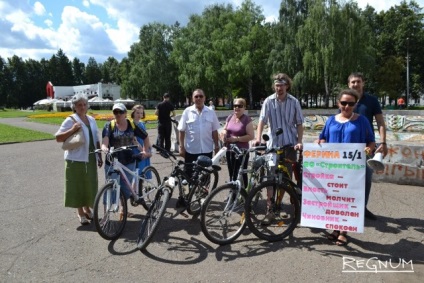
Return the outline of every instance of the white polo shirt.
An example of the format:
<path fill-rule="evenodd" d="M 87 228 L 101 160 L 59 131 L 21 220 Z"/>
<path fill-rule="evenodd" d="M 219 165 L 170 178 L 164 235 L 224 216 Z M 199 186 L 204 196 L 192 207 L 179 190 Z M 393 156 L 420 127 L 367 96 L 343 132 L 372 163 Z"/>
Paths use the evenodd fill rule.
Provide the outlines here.
<path fill-rule="evenodd" d="M 185 142 L 184 146 L 186 151 L 191 154 L 210 153 L 214 150 L 214 142 L 212 136 L 212 132 L 218 130 L 220 126 L 218 119 L 214 111 L 205 106 L 199 114 L 194 104 L 186 108 L 183 113 L 179 122 L 178 129 L 180 131 L 185 132 Z"/>

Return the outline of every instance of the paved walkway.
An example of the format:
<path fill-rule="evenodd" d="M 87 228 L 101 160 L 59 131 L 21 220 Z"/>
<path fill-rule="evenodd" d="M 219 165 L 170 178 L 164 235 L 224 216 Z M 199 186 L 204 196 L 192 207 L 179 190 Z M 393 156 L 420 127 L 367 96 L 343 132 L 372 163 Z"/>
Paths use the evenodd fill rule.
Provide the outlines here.
<path fill-rule="evenodd" d="M 338 247 L 324 237 L 325 230 L 298 227 L 291 236 L 282 242 L 270 243 L 259 240 L 247 230 L 233 245 L 220 247 L 209 242 L 202 234 L 198 220 L 175 214 L 173 198 L 156 236 L 144 254 L 135 249 L 135 240 L 139 222 L 137 218 L 130 219 L 123 235 L 115 242 L 104 241 L 97 233 L 93 225 L 80 226 L 74 209 L 63 208 L 64 161 L 62 151 L 54 140 L 16 144 L 0 145 L 0 186 L 3 196 L 0 201 L 0 282 L 106 282 L 282 282 L 421 282 L 424 275 L 424 231 L 422 187 L 377 183 L 372 186 L 369 209 L 378 215 L 378 221 L 366 221 L 365 234 L 350 234 L 350 244 L 346 247 Z M 161 176 L 169 174 L 171 164 L 157 154 L 152 157 L 152 164 L 159 169 Z M 391 260 L 394 267 L 399 260 L 408 263 L 395 268 L 396 273 L 383 273 L 386 269 L 378 264 Z M 30 123 L 29 128 L 37 130 L 43 128 L 50 133 L 56 132 L 57 126 L 41 125 Z M 221 184 L 228 173 L 224 167 L 220 179 Z M 17 125 L 22 122 L 7 119 L 9 125 Z M 370 273 L 351 273 L 356 268 Z M 103 170 L 99 170 L 99 180 L 104 180 Z M 137 212 L 136 208 L 130 207 L 130 211 Z M 6 119 L 0 119 L 2 124 Z"/>

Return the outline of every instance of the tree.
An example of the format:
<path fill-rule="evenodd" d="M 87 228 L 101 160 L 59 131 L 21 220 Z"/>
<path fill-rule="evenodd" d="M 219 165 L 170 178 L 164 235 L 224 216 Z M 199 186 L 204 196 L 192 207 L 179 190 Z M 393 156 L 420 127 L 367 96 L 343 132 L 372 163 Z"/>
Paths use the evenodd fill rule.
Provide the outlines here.
<path fill-rule="evenodd" d="M 299 30 L 296 39 L 303 54 L 303 71 L 307 79 L 324 86 L 324 103 L 328 108 L 330 96 L 333 94 L 333 89 L 340 83 L 345 83 L 347 75 L 352 71 L 361 70 L 366 73 L 373 65 L 373 50 L 368 26 L 360 15 L 360 11 L 355 3 L 348 3 L 341 7 L 335 0 L 321 0 L 319 1 L 309 1 L 309 14 L 303 25 Z"/>
<path fill-rule="evenodd" d="M 108 57 L 108 59 L 102 64 L 101 68 L 102 78 L 103 82 L 108 83 L 110 83 L 119 84 L 121 80 L 120 81 L 119 68 L 119 63 L 116 59 L 112 57 Z"/>
<path fill-rule="evenodd" d="M 224 72 L 221 67 L 223 65 L 221 49 L 216 49 L 217 39 L 222 37 L 221 33 L 232 17 L 233 10 L 231 5 L 213 5 L 205 9 L 201 16 L 197 15 L 192 15 L 186 28 L 182 29 L 179 37 L 175 40 L 173 52 L 171 56 L 178 68 L 179 74 L 179 82 L 187 95 L 197 88 L 202 88 L 208 97 L 220 96 L 225 93 L 231 94 L 228 81 L 228 73 Z"/>
<path fill-rule="evenodd" d="M 84 71 L 85 73 L 85 64 L 75 57 L 72 62 L 73 75 L 74 79 L 74 85 L 83 85 L 85 82 Z"/>
<path fill-rule="evenodd" d="M 72 64 L 68 58 L 62 50 L 63 49 L 59 49 L 56 55 L 53 55 L 50 60 L 49 71 L 49 79 L 54 85 L 63 86 L 71 86 L 74 84 L 74 80 L 72 68 Z"/>
<path fill-rule="evenodd" d="M 216 32 L 214 34 L 219 34 L 219 38 L 212 38 L 216 52 L 221 54 L 222 70 L 226 75 L 228 83 L 233 89 L 242 86 L 246 89 L 249 97 L 250 106 L 253 106 L 254 99 L 253 93 L 255 78 L 257 83 L 262 80 L 268 81 L 268 78 L 262 70 L 264 70 L 270 47 L 268 40 L 270 36 L 269 31 L 264 25 L 265 19 L 259 6 L 254 5 L 251 0 L 245 0 L 240 7 L 233 15 L 220 33 Z M 255 99 L 259 101 L 259 96 Z"/>
<path fill-rule="evenodd" d="M 85 84 L 96 84 L 102 81 L 102 74 L 99 66 L 96 61 L 93 57 L 90 57 L 86 66 L 85 71 L 85 76 L 86 80 Z"/>
<path fill-rule="evenodd" d="M 124 96 L 142 99 L 153 99 L 160 100 L 165 92 L 175 91 L 173 94 L 178 96 L 178 90 L 176 91 L 175 85 L 178 85 L 177 79 L 176 67 L 170 58 L 173 46 L 174 37 L 179 32 L 179 24 L 177 23 L 172 26 L 168 26 L 160 23 L 153 23 L 142 27 L 140 31 L 139 42 L 132 45 L 128 57 L 130 64 L 130 71 L 127 77 L 123 81 L 122 88 Z"/>
<path fill-rule="evenodd" d="M 387 60 L 392 56 L 399 58 L 403 58 L 404 66 L 402 77 L 405 83 L 406 81 L 406 58 L 408 53 L 410 61 L 409 65 L 411 77 L 414 79 L 413 87 L 411 88 L 413 97 L 418 97 L 424 87 L 421 74 L 424 72 L 424 59 L 421 55 L 421 50 L 424 43 L 424 24 L 423 22 L 424 16 L 421 12 L 422 8 L 413 0 L 408 4 L 403 0 L 400 5 L 396 5 L 385 12 L 382 12 L 378 15 L 380 27 L 377 34 L 379 55 L 378 62 L 380 68 L 385 65 Z M 402 88 L 397 90 L 399 96 L 401 92 L 406 93 L 406 82 Z"/>

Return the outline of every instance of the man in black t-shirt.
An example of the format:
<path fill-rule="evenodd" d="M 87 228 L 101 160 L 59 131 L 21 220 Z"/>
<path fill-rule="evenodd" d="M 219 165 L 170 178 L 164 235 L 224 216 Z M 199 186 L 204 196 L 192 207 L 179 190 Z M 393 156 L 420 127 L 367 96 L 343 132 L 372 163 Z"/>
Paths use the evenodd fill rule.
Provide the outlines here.
<path fill-rule="evenodd" d="M 155 113 L 158 117 L 158 135 L 157 144 L 161 147 L 166 148 L 164 149 L 170 150 L 171 146 L 171 140 L 172 126 L 171 117 L 175 116 L 175 112 L 174 107 L 169 100 L 170 96 L 167 92 L 163 96 L 163 101 L 157 105 Z"/>

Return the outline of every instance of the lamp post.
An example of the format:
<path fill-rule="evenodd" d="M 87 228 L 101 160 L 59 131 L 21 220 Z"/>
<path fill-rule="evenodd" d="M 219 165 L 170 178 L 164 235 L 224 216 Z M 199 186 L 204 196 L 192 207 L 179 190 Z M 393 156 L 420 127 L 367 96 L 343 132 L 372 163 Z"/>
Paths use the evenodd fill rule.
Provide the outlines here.
<path fill-rule="evenodd" d="M 407 39 L 407 55 L 406 59 L 407 63 L 406 78 L 406 98 L 405 100 L 406 108 L 408 108 L 408 103 L 410 98 L 409 95 L 409 36 Z"/>

